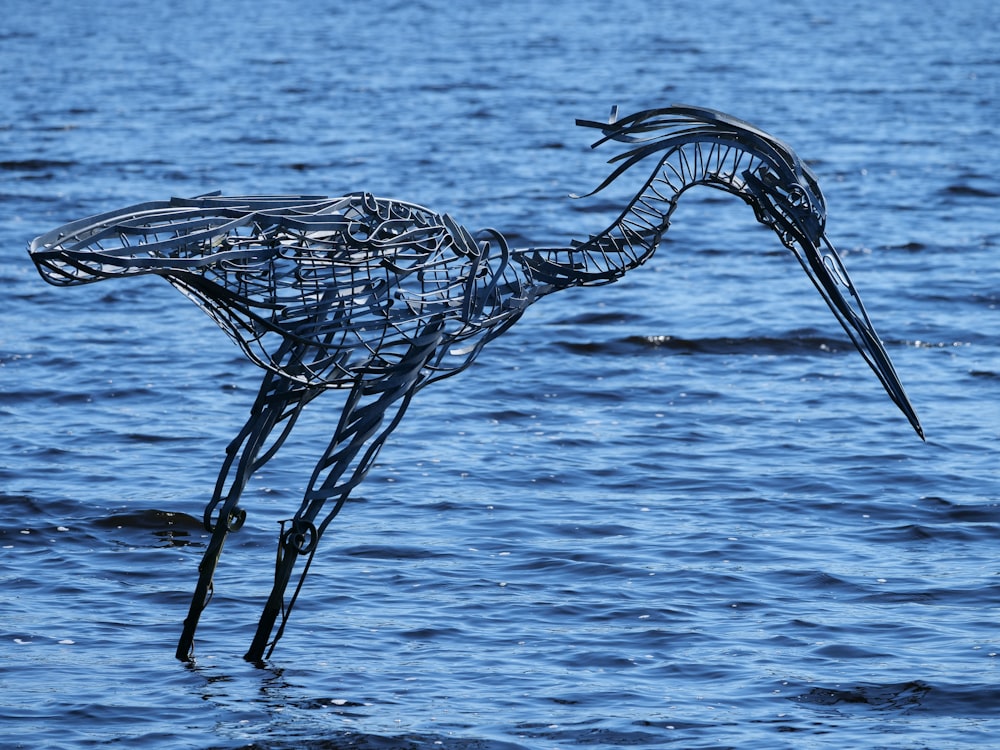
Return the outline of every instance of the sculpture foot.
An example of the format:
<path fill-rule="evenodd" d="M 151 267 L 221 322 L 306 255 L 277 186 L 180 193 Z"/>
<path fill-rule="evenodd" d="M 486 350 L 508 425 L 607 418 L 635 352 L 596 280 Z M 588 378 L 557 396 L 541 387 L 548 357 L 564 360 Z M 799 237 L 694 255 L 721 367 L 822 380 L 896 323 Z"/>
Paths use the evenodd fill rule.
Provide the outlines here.
<path fill-rule="evenodd" d="M 310 523 L 304 524 L 299 521 L 281 535 L 277 553 L 274 584 L 261 615 L 256 632 L 249 649 L 244 656 L 245 660 L 256 663 L 270 657 L 277 642 L 282 636 L 284 627 L 304 580 L 318 542 L 318 534 L 315 527 Z M 285 592 L 298 558 L 302 554 L 307 555 L 307 562 L 300 576 L 298 584 L 289 602 L 285 604 Z M 281 623 L 273 639 L 270 636 L 280 615 Z"/>
<path fill-rule="evenodd" d="M 201 614 L 211 599 L 213 591 L 213 577 L 228 533 L 239 529 L 245 519 L 245 511 L 235 506 L 230 512 L 220 517 L 220 521 L 215 526 L 207 548 L 199 566 L 199 578 L 191 602 L 188 615 L 183 624 L 183 629 L 175 654 L 178 661 L 189 662 L 193 660 L 194 637 Z"/>

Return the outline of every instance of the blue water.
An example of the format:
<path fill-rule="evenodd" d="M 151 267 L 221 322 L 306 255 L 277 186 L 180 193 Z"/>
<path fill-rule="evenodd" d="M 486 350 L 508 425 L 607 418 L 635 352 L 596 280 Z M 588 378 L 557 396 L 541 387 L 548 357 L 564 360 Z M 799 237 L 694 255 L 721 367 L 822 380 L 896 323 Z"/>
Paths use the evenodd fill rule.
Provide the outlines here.
<path fill-rule="evenodd" d="M 0 746 L 7 748 L 684 748 L 983 748 L 1000 746 L 1000 259 L 1000 155 L 1000 8 L 993 1 L 829 4 L 717 0 L 645 1 L 266 3 L 5 1 L 0 22 L 0 420 Z M 923 444 L 892 405 L 792 258 L 737 199 L 704 188 L 688 193 L 656 258 L 614 286 L 567 291 L 542 300 L 464 374 L 421 392 L 364 485 L 328 532 L 283 640 L 262 669 L 242 660 L 268 588 L 279 519 L 293 511 L 337 417 L 317 399 L 280 454 L 254 477 L 243 498 L 250 519 L 227 543 L 190 667 L 172 657 L 207 535 L 197 525 L 227 444 L 245 420 L 260 374 L 209 320 L 167 285 L 150 277 L 60 291 L 41 282 L 24 251 L 29 239 L 73 218 L 170 195 L 368 191 L 445 210 L 470 227 L 496 226 L 518 246 L 564 242 L 604 226 L 620 195 L 571 201 L 603 180 L 612 150 L 590 151 L 591 136 L 572 122 L 678 101 L 725 109 L 786 139 L 816 170 L 829 202 L 829 227 L 927 431 Z"/>

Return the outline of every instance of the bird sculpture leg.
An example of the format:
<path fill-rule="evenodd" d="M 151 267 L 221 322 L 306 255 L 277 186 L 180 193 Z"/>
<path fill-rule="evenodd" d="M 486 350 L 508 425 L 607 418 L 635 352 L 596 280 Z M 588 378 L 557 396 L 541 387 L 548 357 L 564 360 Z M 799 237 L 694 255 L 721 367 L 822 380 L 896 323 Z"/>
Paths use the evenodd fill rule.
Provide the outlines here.
<path fill-rule="evenodd" d="M 213 495 L 205 510 L 204 523 L 211 536 L 199 567 L 199 577 L 175 656 L 182 661 L 190 661 L 193 651 L 193 640 L 200 616 L 211 597 L 214 573 L 228 533 L 239 530 L 245 519 L 245 512 L 238 505 L 239 498 L 251 475 L 273 456 L 290 432 L 303 406 L 323 390 L 311 388 L 269 372 L 264 379 L 248 420 L 237 437 L 229 444 Z M 286 426 L 265 452 L 261 452 L 273 428 L 283 420 Z"/>
<path fill-rule="evenodd" d="M 333 438 L 313 472 L 302 505 L 279 540 L 273 588 L 262 613 L 255 636 L 244 658 L 254 663 L 269 657 L 281 635 L 304 580 L 321 535 L 343 506 L 352 490 L 364 479 L 385 441 L 400 421 L 414 393 L 426 381 L 422 369 L 441 344 L 442 327 L 439 321 L 432 321 L 413 339 L 407 352 L 390 368 L 373 378 L 371 374 L 359 375 L 349 394 Z M 285 592 L 300 555 L 306 555 L 307 559 L 292 597 L 286 605 Z M 280 614 L 282 621 L 273 640 L 269 637 Z M 334 504 L 320 517 L 330 501 Z M 385 416 L 391 413 L 391 418 L 385 425 Z"/>

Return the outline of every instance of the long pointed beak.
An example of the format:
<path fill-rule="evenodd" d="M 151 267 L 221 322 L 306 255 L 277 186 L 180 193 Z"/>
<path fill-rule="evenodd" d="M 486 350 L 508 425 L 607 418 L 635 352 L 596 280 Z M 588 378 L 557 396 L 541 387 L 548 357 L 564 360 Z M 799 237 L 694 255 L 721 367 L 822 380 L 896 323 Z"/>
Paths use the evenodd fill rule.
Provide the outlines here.
<path fill-rule="evenodd" d="M 870 320 L 862 302 L 835 248 L 824 235 L 822 241 L 825 246 L 825 252 L 808 241 L 801 244 L 806 256 L 799 258 L 807 273 L 865 360 L 876 374 L 889 396 L 906 417 L 921 439 L 925 439 L 923 430 L 915 411 L 906 394 L 889 357 Z"/>

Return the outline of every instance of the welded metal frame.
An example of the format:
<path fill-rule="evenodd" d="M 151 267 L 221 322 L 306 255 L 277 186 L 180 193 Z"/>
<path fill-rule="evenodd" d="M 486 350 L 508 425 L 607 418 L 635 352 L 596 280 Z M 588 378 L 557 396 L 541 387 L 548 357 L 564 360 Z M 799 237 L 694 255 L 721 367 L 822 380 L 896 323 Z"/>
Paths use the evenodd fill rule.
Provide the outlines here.
<path fill-rule="evenodd" d="M 491 229 L 472 233 L 447 216 L 407 202 L 358 193 L 341 196 L 205 196 L 143 203 L 66 224 L 33 240 L 28 251 L 44 279 L 56 285 L 67 286 L 142 274 L 160 275 L 209 314 L 266 374 L 245 426 L 229 446 L 203 522 L 211 533 L 176 653 L 179 660 L 191 659 L 198 620 L 211 595 L 214 572 L 227 535 L 241 528 L 246 516 L 239 503 L 250 476 L 279 449 L 305 405 L 329 388 L 347 394 L 338 424 L 314 471 L 300 506 L 282 527 L 274 583 L 246 658 L 255 662 L 269 656 L 282 632 L 323 533 L 368 470 L 419 388 L 468 368 L 484 345 L 510 327 L 533 301 L 561 288 L 611 283 L 649 259 L 667 228 L 680 195 L 695 185 L 711 186 L 740 196 L 791 250 L 889 394 L 921 436 L 921 427 L 843 264 L 825 235 L 826 206 L 815 176 L 787 145 L 737 118 L 704 108 L 673 106 L 600 122 L 577 121 L 603 133 L 595 146 L 612 140 L 629 146 L 610 161 L 617 166 L 597 190 L 605 188 L 637 164 L 653 162 L 653 172 L 606 230 L 562 247 L 511 250 L 501 234 Z M 304 559 L 292 597 L 285 595 L 299 559 Z"/>

